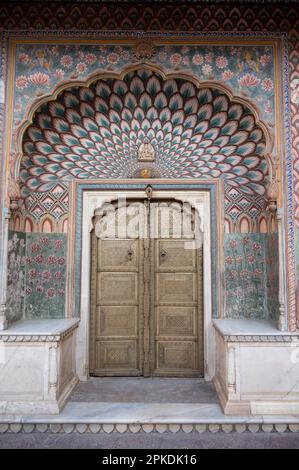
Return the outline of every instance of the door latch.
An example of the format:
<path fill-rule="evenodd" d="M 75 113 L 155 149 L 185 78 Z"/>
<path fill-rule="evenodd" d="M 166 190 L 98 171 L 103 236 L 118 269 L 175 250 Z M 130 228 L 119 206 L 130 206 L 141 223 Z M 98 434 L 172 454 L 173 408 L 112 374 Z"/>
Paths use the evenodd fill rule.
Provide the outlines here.
<path fill-rule="evenodd" d="M 127 254 L 128 261 L 132 261 L 133 256 L 134 252 L 133 252 L 132 248 L 129 248 Z"/>

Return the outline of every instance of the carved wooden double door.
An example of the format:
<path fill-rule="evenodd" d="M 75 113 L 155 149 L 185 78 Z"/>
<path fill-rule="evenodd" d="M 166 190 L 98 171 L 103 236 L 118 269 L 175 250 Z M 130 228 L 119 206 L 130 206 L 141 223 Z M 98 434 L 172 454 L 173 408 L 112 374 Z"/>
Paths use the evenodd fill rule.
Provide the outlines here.
<path fill-rule="evenodd" d="M 177 202 L 174 207 L 172 201 L 160 203 L 145 201 L 128 204 L 121 208 L 118 206 L 95 216 L 95 229 L 92 234 L 91 312 L 90 365 L 90 374 L 96 376 L 160 376 L 187 377 L 203 375 L 202 252 L 202 248 L 189 248 L 195 231 L 186 235 L 182 229 L 182 212 Z"/>

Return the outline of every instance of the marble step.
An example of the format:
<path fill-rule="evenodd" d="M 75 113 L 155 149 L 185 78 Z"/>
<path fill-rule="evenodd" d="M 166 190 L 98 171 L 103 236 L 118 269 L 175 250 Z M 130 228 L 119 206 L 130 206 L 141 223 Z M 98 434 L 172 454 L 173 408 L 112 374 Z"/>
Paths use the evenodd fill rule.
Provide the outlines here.
<path fill-rule="evenodd" d="M 82 433 L 89 432 L 94 433 L 103 432 L 107 433 L 142 432 L 148 433 L 153 432 L 183 432 L 187 433 L 194 432 L 235 432 L 239 433 L 247 431 L 254 432 L 299 432 L 299 415 L 293 416 L 268 415 L 264 416 L 232 416 L 224 415 L 219 405 L 215 404 L 169 403 L 135 403 L 69 402 L 59 415 L 15 415 L 11 416 L 5 415 L 0 415 L 0 433 L 11 432 L 44 432 L 61 433 L 77 432 Z"/>

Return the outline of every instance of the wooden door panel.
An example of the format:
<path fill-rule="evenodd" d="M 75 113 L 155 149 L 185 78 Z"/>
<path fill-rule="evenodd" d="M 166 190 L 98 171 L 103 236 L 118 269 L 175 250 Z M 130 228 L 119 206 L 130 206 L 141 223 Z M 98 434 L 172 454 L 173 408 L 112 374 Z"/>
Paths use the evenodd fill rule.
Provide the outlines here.
<path fill-rule="evenodd" d="M 185 243 L 188 241 L 182 240 L 177 240 L 173 239 L 169 240 L 161 239 L 163 240 L 157 240 L 155 253 L 156 259 L 156 267 L 157 271 L 167 271 L 182 272 L 180 271 L 196 272 L 196 251 L 193 249 L 189 249 L 185 248 Z"/>
<path fill-rule="evenodd" d="M 197 350 L 196 343 L 185 341 L 160 341 L 157 345 L 157 364 L 156 375 L 175 375 L 179 376 L 194 375 L 198 375 L 197 366 Z"/>
<path fill-rule="evenodd" d="M 133 336 L 137 339 L 138 327 L 138 306 L 97 306 L 96 329 L 96 333 L 97 339 L 101 339 L 101 337 L 126 337 Z"/>
<path fill-rule="evenodd" d="M 166 306 L 162 307 L 157 307 L 157 336 L 181 336 L 185 337 L 188 336 L 197 337 L 197 309 L 192 307 L 177 307 L 171 306 L 167 307 Z"/>
<path fill-rule="evenodd" d="M 196 276 L 193 275 L 193 273 L 161 273 L 156 273 L 156 300 L 157 304 L 170 304 L 174 305 L 182 303 L 189 305 L 196 305 L 197 299 L 197 295 Z"/>
<path fill-rule="evenodd" d="M 137 273 L 125 272 L 127 273 L 101 272 L 98 275 L 97 290 L 98 288 L 98 304 L 107 305 L 117 305 L 128 304 L 132 305 L 138 303 L 138 277 Z"/>
<path fill-rule="evenodd" d="M 141 318 L 142 310 L 142 283 L 143 271 L 142 260 L 143 240 L 133 239 L 109 239 L 97 238 L 95 229 L 92 235 L 92 265 L 91 288 L 91 323 L 90 374 L 98 376 L 138 376 L 142 374 L 143 340 L 142 322 Z M 109 213 L 108 222 L 119 227 L 120 218 L 117 208 L 113 219 L 113 212 Z"/>
<path fill-rule="evenodd" d="M 96 355 L 96 369 L 101 371 L 102 375 L 136 375 L 136 371 L 138 368 L 138 352 L 136 348 L 136 342 L 132 340 L 116 340 L 110 341 L 105 340 L 97 342 Z"/>
<path fill-rule="evenodd" d="M 98 271 L 138 271 L 139 259 L 139 240 L 132 240 L 99 240 L 98 245 Z"/>
<path fill-rule="evenodd" d="M 173 237 L 177 232 L 175 224 L 181 212 L 172 208 L 170 218 L 172 233 L 169 238 L 165 237 L 162 217 L 158 213 L 158 238 L 148 239 L 121 238 L 109 239 L 97 238 L 94 231 L 92 237 L 91 313 L 91 374 L 103 376 L 132 376 L 136 375 L 179 376 L 199 376 L 203 374 L 203 333 L 202 310 L 202 254 L 200 250 L 190 249 L 191 234 L 188 239 Z M 150 220 L 150 203 L 146 201 L 143 208 L 135 209 L 143 215 L 143 225 Z M 121 220 L 129 222 L 131 218 L 116 214 L 115 219 L 119 230 Z M 113 212 L 108 219 L 109 223 L 113 223 Z M 144 233 L 152 233 L 148 226 Z M 163 210 L 167 210 L 167 203 Z"/>

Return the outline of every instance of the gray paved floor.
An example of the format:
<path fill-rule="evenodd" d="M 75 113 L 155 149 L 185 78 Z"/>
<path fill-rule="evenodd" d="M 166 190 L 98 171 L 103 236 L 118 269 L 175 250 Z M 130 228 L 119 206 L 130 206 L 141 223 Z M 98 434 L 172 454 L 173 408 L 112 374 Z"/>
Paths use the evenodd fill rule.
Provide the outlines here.
<path fill-rule="evenodd" d="M 132 433 L 118 434 L 85 434 L 81 435 L 76 433 L 70 434 L 44 434 L 40 433 L 24 434 L 6 434 L 0 435 L 0 449 L 32 448 L 30 449 L 49 448 L 53 449 L 64 448 L 69 448 L 73 449 L 77 448 L 88 449 L 94 448 L 103 449 L 165 449 L 213 449 L 230 448 L 235 449 L 239 448 L 278 449 L 299 449 L 299 433 L 286 433 L 282 434 L 274 433 L 269 434 L 265 433 L 260 433 L 254 434 L 249 432 L 245 432 L 241 434 L 234 433 L 228 434 L 222 433 L 205 433 L 201 434 L 195 433 L 186 434 L 182 433 L 165 433 L 161 434 L 155 433 L 147 435 L 143 433 L 131 434 Z"/>
<path fill-rule="evenodd" d="M 81 382 L 76 388 L 71 397 L 70 401 L 81 402 L 132 402 L 155 403 L 204 403 L 209 404 L 218 402 L 217 394 L 212 383 L 206 382 L 202 379 L 196 378 L 145 378 L 141 377 L 123 378 L 95 378 L 91 377 L 87 382 Z"/>

